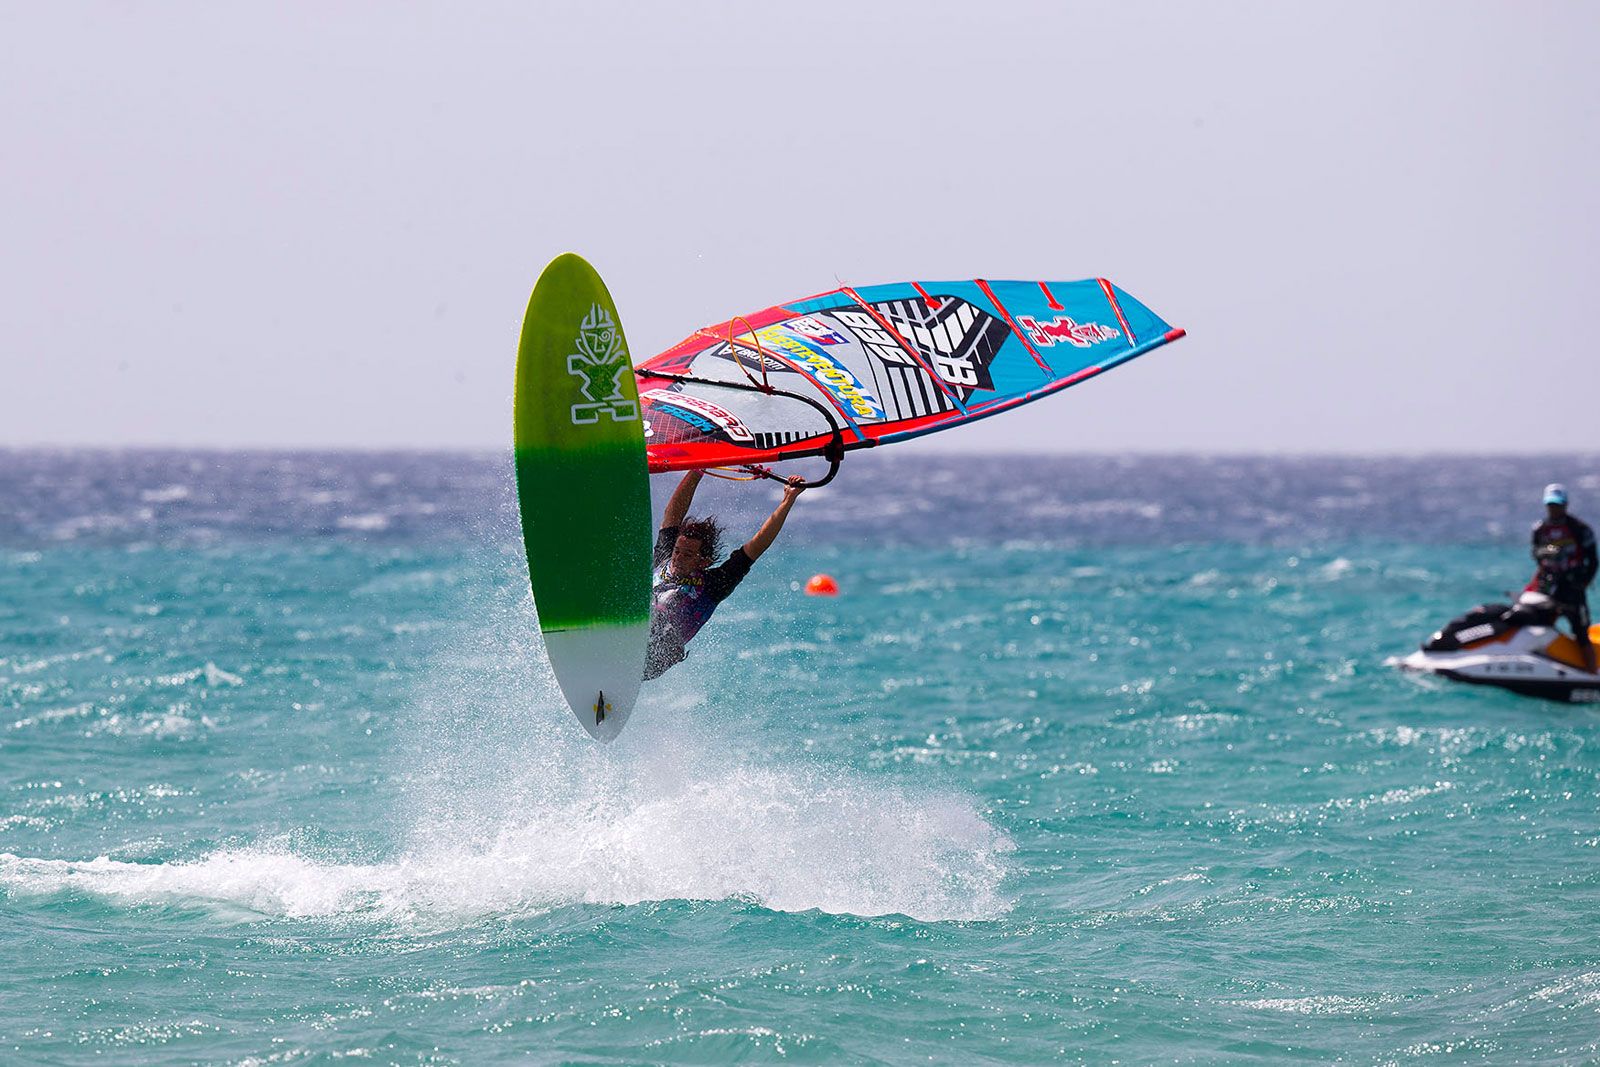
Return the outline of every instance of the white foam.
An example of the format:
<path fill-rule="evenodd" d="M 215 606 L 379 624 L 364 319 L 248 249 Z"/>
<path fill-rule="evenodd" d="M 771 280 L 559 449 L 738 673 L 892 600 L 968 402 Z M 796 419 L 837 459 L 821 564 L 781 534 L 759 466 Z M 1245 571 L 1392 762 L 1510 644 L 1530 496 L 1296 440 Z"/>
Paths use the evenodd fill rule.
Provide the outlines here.
<path fill-rule="evenodd" d="M 711 778 L 678 775 L 661 765 L 575 805 L 512 807 L 496 827 L 450 822 L 431 825 L 408 852 L 392 862 L 369 864 L 332 863 L 274 847 L 221 850 L 189 863 L 129 863 L 112 860 L 66 861 L 0 855 L 0 886 L 15 894 L 83 893 L 127 904 L 215 904 L 264 916 L 297 918 L 347 916 L 432 925 L 530 913 L 572 903 L 628 905 L 657 900 L 747 900 L 782 912 L 811 910 L 862 915 L 903 914 L 926 921 L 992 918 L 1006 910 L 999 889 L 1011 844 L 960 798 L 913 797 L 847 779 L 829 784 L 777 770 L 741 767 Z"/>
<path fill-rule="evenodd" d="M 977 919 L 999 914 L 1005 906 L 997 893 L 1010 843 L 960 798 L 914 797 L 842 775 L 828 781 L 793 769 L 742 765 L 710 775 L 663 761 L 552 804 L 534 801 L 519 818 L 513 813 L 489 843 L 439 853 L 451 867 L 488 874 L 490 908 L 567 901 L 620 904 L 673 899 L 706 900 L 745 899 L 779 911 L 815 910 L 863 915 L 904 914 L 923 919 Z M 441 839 L 456 836 L 462 828 L 447 822 L 433 828 Z M 485 882 L 474 874 L 470 879 L 481 893 Z"/>
<path fill-rule="evenodd" d="M 160 739 L 187 739 L 201 732 L 214 730 L 217 724 L 208 716 L 190 716 L 183 704 L 169 705 L 167 711 L 137 714 L 103 713 L 84 731 L 89 735 L 104 735 L 130 737 L 152 737 Z"/>
<path fill-rule="evenodd" d="M 1243 1007 L 1260 1010 L 1302 1015 L 1353 1015 L 1370 1011 L 1387 1002 L 1392 1002 L 1399 998 L 1370 996 L 1355 997 L 1330 994 L 1326 995 L 1285 998 L 1267 998 L 1237 1002 Z"/>
<path fill-rule="evenodd" d="M 386 879 L 382 869 L 316 863 L 290 854 L 251 850 L 228 850 L 188 863 L 130 863 L 101 857 L 88 861 L 46 860 L 0 854 L 0 886 L 15 895 L 47 895 L 79 892 L 131 905 L 167 903 L 224 903 L 263 915 L 282 916 L 326 915 L 349 909 L 357 899 L 381 894 Z"/>
<path fill-rule="evenodd" d="M 987 919 L 1010 907 L 1003 891 L 1012 841 L 986 821 L 970 798 L 921 786 L 902 777 L 836 766 L 774 740 L 766 753 L 749 697 L 722 692 L 713 707 L 694 670 L 682 668 L 650 688 L 627 730 L 612 745 L 595 745 L 560 704 L 524 597 L 495 625 L 437 651 L 417 693 L 410 742 L 394 753 L 395 774 L 407 785 L 397 852 L 384 863 L 348 863 L 275 844 L 217 851 L 188 862 L 62 861 L 0 855 L 0 887 L 13 894 L 83 893 L 129 905 L 168 902 L 208 905 L 253 916 L 324 917 L 438 926 L 515 916 L 571 904 L 627 905 L 666 900 L 745 901 L 775 910 L 905 916 L 924 921 Z"/>
<path fill-rule="evenodd" d="M 244 684 L 243 678 L 238 675 L 229 672 L 208 661 L 204 666 L 203 673 L 207 686 L 216 687 L 223 685 L 240 686 Z"/>
<path fill-rule="evenodd" d="M 201 667 L 154 677 L 153 681 L 157 686 L 171 687 L 187 685 L 203 679 L 207 686 L 215 688 L 224 685 L 237 686 L 245 684 L 243 678 L 219 667 L 215 663 L 208 661 Z"/>
<path fill-rule="evenodd" d="M 1356 569 L 1356 564 L 1344 557 L 1338 557 L 1322 566 L 1318 572 L 1323 579 L 1331 581 L 1342 579 Z"/>
<path fill-rule="evenodd" d="M 19 730 L 45 724 L 52 724 L 69 719 L 91 716 L 98 713 L 95 705 L 89 702 L 83 702 L 75 705 L 42 710 L 32 715 L 17 719 L 6 725 L 9 730 Z"/>
<path fill-rule="evenodd" d="M 356 531 L 384 531 L 391 525 L 389 516 L 379 513 L 365 513 L 361 514 L 340 516 L 336 521 L 336 526 L 341 529 Z"/>

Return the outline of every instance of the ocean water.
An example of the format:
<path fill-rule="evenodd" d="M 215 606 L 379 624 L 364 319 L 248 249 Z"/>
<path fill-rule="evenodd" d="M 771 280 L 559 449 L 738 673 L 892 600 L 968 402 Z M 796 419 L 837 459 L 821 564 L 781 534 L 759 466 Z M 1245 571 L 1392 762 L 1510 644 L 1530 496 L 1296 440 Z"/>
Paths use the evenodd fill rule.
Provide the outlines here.
<path fill-rule="evenodd" d="M 1461 609 L 1520 585 L 1530 568 L 1523 539 L 1545 480 L 1566 479 L 1578 514 L 1600 515 L 1600 459 L 962 458 L 912 450 L 852 458 L 835 486 L 803 497 L 785 534 L 673 672 L 650 688 L 618 742 L 595 746 L 560 703 L 533 625 L 505 455 L 0 452 L 0 1062 L 65 1064 L 931 1062 L 1591 1063 L 1600 1060 L 1600 710 L 1404 678 L 1382 665 Z M 776 499 L 766 484 L 708 483 L 700 493 L 742 535 Z M 819 570 L 839 579 L 839 599 L 805 598 L 798 586 Z"/>

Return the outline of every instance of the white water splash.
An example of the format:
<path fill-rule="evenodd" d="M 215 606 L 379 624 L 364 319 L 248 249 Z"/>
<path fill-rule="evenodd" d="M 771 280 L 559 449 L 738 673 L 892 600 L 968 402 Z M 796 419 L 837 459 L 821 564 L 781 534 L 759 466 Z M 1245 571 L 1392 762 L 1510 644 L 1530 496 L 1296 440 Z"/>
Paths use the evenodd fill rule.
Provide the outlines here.
<path fill-rule="evenodd" d="M 970 798 L 920 789 L 869 772 L 840 768 L 794 752 L 761 754 L 742 714 L 719 720 L 687 671 L 654 687 L 620 739 L 609 746 L 595 745 L 570 718 L 536 647 L 507 649 L 502 634 L 537 634 L 529 617 L 476 638 L 468 648 L 446 649 L 419 696 L 413 752 L 396 753 L 411 793 L 402 853 L 386 863 L 340 863 L 277 846 L 222 850 L 188 862 L 62 861 L 0 855 L 0 887 L 12 894 L 81 893 L 126 904 L 201 904 L 267 917 L 342 917 L 434 926 L 521 915 L 570 904 L 633 905 L 656 900 L 747 901 L 773 910 L 908 916 L 923 921 L 993 919 L 1010 907 L 1002 892 L 1012 841 L 984 819 Z"/>
<path fill-rule="evenodd" d="M 651 782 L 643 778 L 586 806 L 510 810 L 485 841 L 485 826 L 437 825 L 420 845 L 391 863 L 365 864 L 330 863 L 275 848 L 229 849 L 186 863 L 127 863 L 103 857 L 84 862 L 0 855 L 0 887 L 13 894 L 83 893 L 127 904 L 211 903 L 270 917 L 362 916 L 402 922 L 448 923 L 534 912 L 572 903 L 628 905 L 661 900 L 747 900 L 780 911 L 816 910 L 863 915 L 904 914 L 923 920 L 980 919 L 999 915 L 1007 906 L 997 891 L 1010 843 L 960 799 L 913 798 L 847 781 L 827 786 L 777 771 L 744 767 L 716 777 Z"/>

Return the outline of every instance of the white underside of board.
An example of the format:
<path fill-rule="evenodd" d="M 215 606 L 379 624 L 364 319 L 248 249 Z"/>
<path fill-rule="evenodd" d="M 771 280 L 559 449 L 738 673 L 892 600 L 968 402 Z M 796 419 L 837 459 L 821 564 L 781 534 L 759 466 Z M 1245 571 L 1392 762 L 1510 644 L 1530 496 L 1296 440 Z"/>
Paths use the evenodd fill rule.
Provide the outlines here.
<path fill-rule="evenodd" d="M 632 624 L 589 627 L 544 634 L 547 652 L 566 700 L 585 729 L 597 740 L 609 741 L 620 732 L 637 699 L 645 666 L 645 652 L 649 629 L 647 621 Z M 602 693 L 608 708 L 603 717 L 596 714 L 596 705 Z"/>

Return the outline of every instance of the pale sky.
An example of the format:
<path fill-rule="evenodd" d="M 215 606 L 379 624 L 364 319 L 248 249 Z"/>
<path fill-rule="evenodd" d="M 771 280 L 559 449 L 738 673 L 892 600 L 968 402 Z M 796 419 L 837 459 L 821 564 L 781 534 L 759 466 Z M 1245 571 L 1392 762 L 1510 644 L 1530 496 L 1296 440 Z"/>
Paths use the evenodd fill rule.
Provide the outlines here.
<path fill-rule="evenodd" d="M 609 280 L 637 362 L 704 325 L 837 285 L 948 278 L 1112 278 L 1191 337 L 1030 408 L 928 439 L 929 450 L 1476 452 L 1594 450 L 1600 371 L 1589 313 L 1599 277 L 1600 3 L 1273 3 L 807 3 L 6 3 L 0 14 L 0 444 L 508 448 L 515 345 L 528 290 L 549 258 L 577 250 Z"/>

